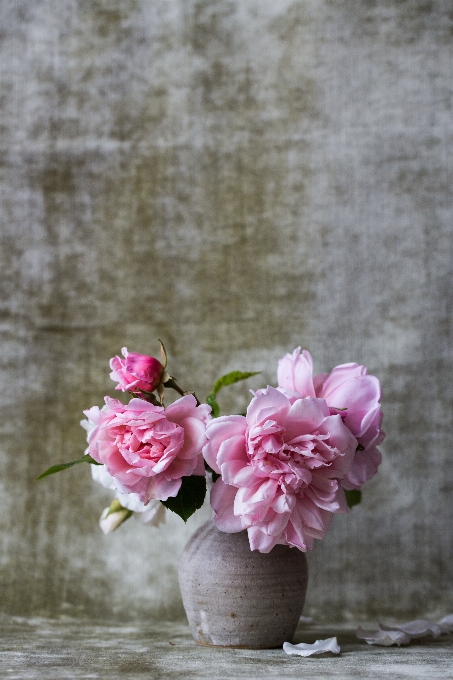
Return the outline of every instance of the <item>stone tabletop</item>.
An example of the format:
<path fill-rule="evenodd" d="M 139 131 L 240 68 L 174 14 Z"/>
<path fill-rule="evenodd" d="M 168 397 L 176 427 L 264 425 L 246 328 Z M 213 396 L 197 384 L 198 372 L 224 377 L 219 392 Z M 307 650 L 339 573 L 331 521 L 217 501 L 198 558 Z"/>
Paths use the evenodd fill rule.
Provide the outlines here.
<path fill-rule="evenodd" d="M 235 678 L 265 680 L 273 678 L 298 679 L 303 677 L 320 679 L 335 678 L 397 679 L 453 678 L 453 635 L 443 636 L 440 640 L 413 644 L 407 647 L 386 648 L 366 645 L 355 637 L 355 624 L 321 625 L 300 624 L 293 641 L 313 642 L 317 639 L 337 635 L 342 655 L 305 658 L 288 656 L 281 650 L 243 650 L 210 648 L 197 646 L 191 638 L 188 626 L 185 622 L 124 623 L 63 618 L 57 619 L 5 617 L 0 620 L 0 678 L 7 680 L 37 680 L 92 679 L 99 678 L 136 680 L 145 678 L 149 680 Z"/>

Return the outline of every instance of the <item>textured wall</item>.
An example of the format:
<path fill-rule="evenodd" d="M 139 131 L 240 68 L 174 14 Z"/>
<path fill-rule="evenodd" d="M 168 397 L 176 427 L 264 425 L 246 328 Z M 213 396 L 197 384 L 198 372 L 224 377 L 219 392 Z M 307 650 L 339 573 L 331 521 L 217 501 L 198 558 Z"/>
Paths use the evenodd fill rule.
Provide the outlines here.
<path fill-rule="evenodd" d="M 110 495 L 91 483 L 89 468 L 78 468 L 37 483 L 33 478 L 52 463 L 77 458 L 84 449 L 84 434 L 79 425 L 82 409 L 98 403 L 112 387 L 106 362 L 124 346 L 146 353 L 157 352 L 157 336 L 166 341 L 173 373 L 203 396 L 216 376 L 234 368 L 263 371 L 249 386 L 275 381 L 277 357 L 301 344 L 312 351 L 318 371 L 352 359 L 364 363 L 383 381 L 386 437 L 381 473 L 364 489 L 364 503 L 347 517 L 337 517 L 328 536 L 309 556 L 311 575 L 306 613 L 335 618 L 357 615 L 445 612 L 453 606 L 452 486 L 451 443 L 453 387 L 450 377 L 453 366 L 450 287 L 452 279 L 452 56 L 453 14 L 450 0 L 34 0 L 0 0 L 1 119 L 0 132 L 2 407 L 0 450 L 0 591 L 3 610 L 14 613 L 159 615 L 178 616 L 182 612 L 174 570 L 182 544 L 208 511 L 184 525 L 173 516 L 162 531 L 130 523 L 106 538 L 95 525 Z M 223 396 L 225 409 L 242 409 L 247 402 L 247 385 Z"/>

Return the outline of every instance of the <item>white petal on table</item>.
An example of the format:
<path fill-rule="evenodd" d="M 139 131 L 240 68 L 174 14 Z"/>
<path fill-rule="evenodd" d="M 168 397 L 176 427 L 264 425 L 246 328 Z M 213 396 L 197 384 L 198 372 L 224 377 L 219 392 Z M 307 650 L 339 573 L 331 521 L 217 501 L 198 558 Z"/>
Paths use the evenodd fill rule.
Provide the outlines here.
<path fill-rule="evenodd" d="M 329 652 L 335 654 L 340 654 L 340 649 L 336 637 L 323 640 L 318 640 L 313 644 L 300 643 L 295 645 L 284 641 L 283 650 L 290 655 L 297 655 L 305 657 Z"/>
<path fill-rule="evenodd" d="M 431 636 L 436 639 L 441 635 L 441 629 L 438 624 L 427 620 L 414 620 L 403 624 L 393 625 L 385 625 L 380 622 L 378 623 L 382 631 L 398 631 L 408 635 L 412 639 L 420 639 L 427 636 Z"/>
<path fill-rule="evenodd" d="M 367 631 L 359 627 L 356 634 L 359 639 L 363 639 L 369 644 L 373 644 L 383 646 L 390 646 L 395 644 L 399 646 L 410 644 L 411 639 L 408 635 L 401 631 L 390 630 L 388 631 L 380 629 L 376 631 Z"/>
<path fill-rule="evenodd" d="M 379 622 L 379 629 L 376 631 L 367 631 L 359 628 L 356 634 L 359 639 L 363 639 L 369 644 L 388 646 L 395 644 L 399 646 L 409 644 L 412 639 L 421 639 L 425 637 L 430 636 L 436 639 L 442 634 L 453 632 L 453 615 L 444 616 L 438 623 L 426 620 L 415 620 L 396 625 L 387 625 Z"/>
<path fill-rule="evenodd" d="M 453 614 L 443 617 L 439 622 L 438 620 L 439 629 L 440 627 L 442 633 L 449 633 L 453 632 Z"/>

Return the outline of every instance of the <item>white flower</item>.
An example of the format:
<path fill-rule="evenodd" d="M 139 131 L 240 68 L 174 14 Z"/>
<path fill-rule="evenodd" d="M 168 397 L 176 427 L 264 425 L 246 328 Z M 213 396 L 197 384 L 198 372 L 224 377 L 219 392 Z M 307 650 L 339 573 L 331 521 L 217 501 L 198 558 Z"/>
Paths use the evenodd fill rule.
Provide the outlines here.
<path fill-rule="evenodd" d="M 156 500 L 151 500 L 142 512 L 135 512 L 134 517 L 139 521 L 143 523 L 149 524 L 156 527 L 165 522 L 166 516 L 166 508 L 160 501 Z"/>
<path fill-rule="evenodd" d="M 105 466 L 106 465 L 95 465 L 91 464 L 91 472 L 93 480 L 97 482 L 107 489 L 117 490 L 114 478 L 109 474 Z"/>
<path fill-rule="evenodd" d="M 125 494 L 118 491 L 114 478 L 108 472 L 104 465 L 91 465 L 91 470 L 92 478 L 104 487 L 108 489 L 116 491 L 115 497 L 124 509 L 133 513 L 133 516 L 141 522 L 153 526 L 158 526 L 165 521 L 165 508 L 159 500 L 152 500 L 146 505 L 140 500 L 137 494 Z M 122 515 L 122 519 L 116 517 L 117 522 L 109 518 L 118 513 L 112 513 L 107 516 L 109 508 L 106 508 L 101 515 L 100 524 L 104 533 L 108 533 L 116 528 L 129 516 L 128 512 Z M 101 522 L 103 522 L 105 527 L 115 524 L 107 531 L 105 531 Z"/>

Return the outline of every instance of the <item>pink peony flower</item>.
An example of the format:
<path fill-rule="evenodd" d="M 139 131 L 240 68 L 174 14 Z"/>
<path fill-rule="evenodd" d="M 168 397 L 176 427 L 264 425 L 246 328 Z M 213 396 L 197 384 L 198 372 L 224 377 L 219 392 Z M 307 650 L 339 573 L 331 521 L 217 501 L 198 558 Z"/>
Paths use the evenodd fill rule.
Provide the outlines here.
<path fill-rule="evenodd" d="M 153 392 L 159 385 L 164 372 L 164 366 L 155 358 L 145 355 L 129 352 L 125 346 L 122 350 L 124 359 L 117 356 L 113 357 L 110 361 L 110 367 L 112 371 L 110 374 L 110 378 L 118 383 L 115 389 L 125 391 L 134 390 L 142 390 L 148 392 Z"/>
<path fill-rule="evenodd" d="M 214 522 L 221 531 L 232 533 L 247 529 L 251 549 L 267 553 L 277 544 L 287 544 L 305 551 L 312 548 L 314 538 L 323 538 L 330 524 L 333 513 L 348 512 L 344 492 L 339 482 L 347 474 L 358 443 L 344 423 L 340 415 L 330 415 L 329 408 L 325 400 L 313 397 L 290 399 L 275 388 L 268 387 L 253 398 L 248 408 L 246 417 L 234 415 L 216 418 L 209 423 L 206 432 L 208 441 L 203 450 L 204 457 L 212 469 L 221 475 L 212 488 L 211 504 L 215 512 Z"/>
<path fill-rule="evenodd" d="M 375 475 L 382 458 L 381 454 L 377 447 L 385 439 L 385 434 L 381 429 L 382 418 L 381 405 L 381 390 L 378 378 L 372 375 L 368 375 L 366 367 L 353 363 L 342 364 L 334 368 L 330 374 L 319 374 L 313 378 L 313 365 L 310 353 L 305 350 L 301 352 L 299 347 L 278 361 L 278 387 L 288 396 L 314 396 L 325 399 L 331 410 L 337 412 L 341 409 L 345 409 L 343 416 L 345 424 L 356 438 L 359 446 L 350 469 L 342 483 L 345 489 L 360 489 L 365 482 Z"/>
<path fill-rule="evenodd" d="M 143 503 L 148 503 L 151 499 L 166 500 L 177 495 L 181 485 L 181 477 L 205 474 L 201 451 L 205 441 L 206 425 L 210 417 L 210 408 L 207 404 L 196 405 L 196 399 L 190 394 L 179 399 L 165 409 L 135 397 L 126 405 L 115 399 L 105 397 L 106 406 L 102 410 L 95 406 L 83 412 L 94 425 L 88 434 L 88 452 L 94 460 L 104 464 L 109 474 L 114 477 L 118 490 L 124 493 L 135 493 Z"/>

